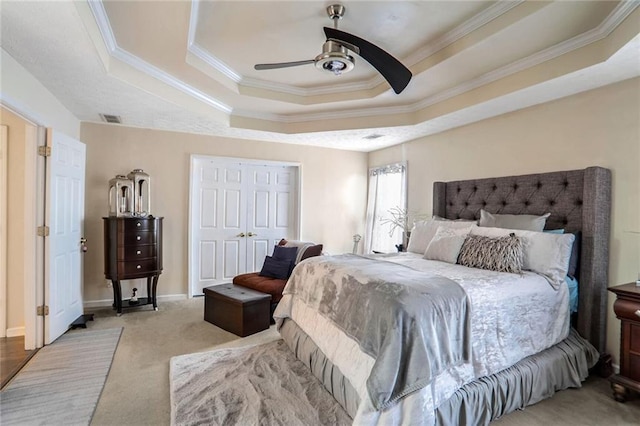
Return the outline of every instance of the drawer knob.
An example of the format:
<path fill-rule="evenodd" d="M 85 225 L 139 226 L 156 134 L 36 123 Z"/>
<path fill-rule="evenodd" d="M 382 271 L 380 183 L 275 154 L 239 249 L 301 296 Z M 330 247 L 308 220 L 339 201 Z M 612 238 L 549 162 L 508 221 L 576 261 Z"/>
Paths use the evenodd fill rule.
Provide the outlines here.
<path fill-rule="evenodd" d="M 141 225 L 140 221 L 139 223 L 138 221 L 136 224 L 137 227 L 140 227 Z"/>
<path fill-rule="evenodd" d="M 640 317 L 640 310 L 636 310 L 635 313 L 636 316 Z"/>
<path fill-rule="evenodd" d="M 138 249 L 136 252 L 137 255 L 140 255 L 141 253 L 140 249 L 139 251 Z"/>
<path fill-rule="evenodd" d="M 141 236 L 139 234 L 137 237 L 136 235 L 136 240 L 140 241 L 141 240 Z"/>
<path fill-rule="evenodd" d="M 141 265 L 137 265 L 136 268 L 137 269 L 141 269 Z"/>

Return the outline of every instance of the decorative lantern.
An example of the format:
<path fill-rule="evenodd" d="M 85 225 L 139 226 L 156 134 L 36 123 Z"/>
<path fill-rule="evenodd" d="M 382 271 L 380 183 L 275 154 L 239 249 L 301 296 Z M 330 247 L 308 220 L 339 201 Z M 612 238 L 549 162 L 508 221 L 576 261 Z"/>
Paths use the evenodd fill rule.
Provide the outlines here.
<path fill-rule="evenodd" d="M 118 175 L 109 181 L 109 216 L 124 217 L 128 217 L 132 216 L 133 211 L 134 189 L 133 182 L 124 175 Z"/>
<path fill-rule="evenodd" d="M 133 209 L 132 207 L 133 216 L 140 217 L 147 217 L 150 213 L 150 176 L 141 169 L 135 169 L 126 176 L 133 183 Z"/>

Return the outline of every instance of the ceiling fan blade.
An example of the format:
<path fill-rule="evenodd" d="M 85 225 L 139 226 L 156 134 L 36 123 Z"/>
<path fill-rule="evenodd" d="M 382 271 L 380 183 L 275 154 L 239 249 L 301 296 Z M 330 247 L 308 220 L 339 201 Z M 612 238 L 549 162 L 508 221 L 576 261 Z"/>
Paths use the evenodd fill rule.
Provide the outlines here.
<path fill-rule="evenodd" d="M 288 67 L 292 67 L 314 63 L 316 61 L 313 59 L 309 60 L 290 62 L 276 63 L 268 64 L 256 64 L 254 67 L 255 70 L 266 70 L 284 68 Z"/>
<path fill-rule="evenodd" d="M 359 48 L 359 55 L 373 66 L 388 82 L 397 94 L 401 93 L 411 80 L 412 76 L 412 72 L 400 62 L 384 50 L 369 42 L 354 35 L 332 28 L 324 27 L 324 31 L 327 38 L 353 45 Z"/>

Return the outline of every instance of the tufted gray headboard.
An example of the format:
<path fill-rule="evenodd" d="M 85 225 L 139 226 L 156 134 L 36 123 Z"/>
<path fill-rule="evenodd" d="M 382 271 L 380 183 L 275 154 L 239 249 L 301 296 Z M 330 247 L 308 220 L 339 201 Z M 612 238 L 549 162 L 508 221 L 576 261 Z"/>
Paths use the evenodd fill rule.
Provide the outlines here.
<path fill-rule="evenodd" d="M 563 228 L 566 232 L 579 233 L 580 239 L 579 286 L 579 303 L 576 330 L 594 345 L 602 355 L 605 351 L 610 222 L 611 200 L 611 170 L 599 167 L 590 167 L 585 169 L 516 176 L 445 182 L 433 182 L 433 214 L 450 219 L 479 219 L 481 208 L 491 213 L 540 215 L 551 212 L 544 229 L 556 229 Z"/>

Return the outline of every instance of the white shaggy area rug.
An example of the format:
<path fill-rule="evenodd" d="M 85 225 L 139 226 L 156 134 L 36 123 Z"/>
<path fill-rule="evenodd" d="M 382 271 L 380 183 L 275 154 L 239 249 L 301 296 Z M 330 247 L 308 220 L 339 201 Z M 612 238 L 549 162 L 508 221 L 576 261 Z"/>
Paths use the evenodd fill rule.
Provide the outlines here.
<path fill-rule="evenodd" d="M 293 354 L 282 339 L 266 344 L 178 356 L 171 359 L 170 370 L 171 425 L 194 425 L 199 424 L 218 425 L 350 425 L 352 420 L 315 377 Z"/>

